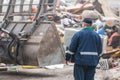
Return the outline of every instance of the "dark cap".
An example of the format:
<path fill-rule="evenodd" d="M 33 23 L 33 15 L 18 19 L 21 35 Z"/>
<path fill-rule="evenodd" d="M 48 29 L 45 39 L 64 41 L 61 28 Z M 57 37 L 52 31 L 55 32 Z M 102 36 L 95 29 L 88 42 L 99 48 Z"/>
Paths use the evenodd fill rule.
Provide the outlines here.
<path fill-rule="evenodd" d="M 84 18 L 83 21 L 84 22 L 88 24 L 92 24 L 92 19 L 90 18 Z"/>

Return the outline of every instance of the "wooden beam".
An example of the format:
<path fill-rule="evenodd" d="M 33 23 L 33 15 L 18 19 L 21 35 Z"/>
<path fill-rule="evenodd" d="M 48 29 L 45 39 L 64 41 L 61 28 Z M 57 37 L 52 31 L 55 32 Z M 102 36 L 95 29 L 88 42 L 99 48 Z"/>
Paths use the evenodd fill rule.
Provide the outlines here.
<path fill-rule="evenodd" d="M 100 1 L 102 5 L 102 9 L 104 13 L 105 17 L 117 17 L 112 11 L 110 8 L 109 3 L 108 5 L 108 0 L 98 0 Z"/>
<path fill-rule="evenodd" d="M 78 9 L 73 12 L 73 13 L 77 13 L 81 10 L 82 10 L 85 5 L 89 3 L 90 0 L 87 1 Z"/>

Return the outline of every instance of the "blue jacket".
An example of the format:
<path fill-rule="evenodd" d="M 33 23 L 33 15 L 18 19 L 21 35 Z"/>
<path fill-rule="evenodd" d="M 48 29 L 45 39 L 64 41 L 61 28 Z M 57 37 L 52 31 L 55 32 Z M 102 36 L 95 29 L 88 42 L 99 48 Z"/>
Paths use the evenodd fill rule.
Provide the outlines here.
<path fill-rule="evenodd" d="M 100 56 L 99 55 L 101 54 L 102 50 L 102 44 L 100 36 L 90 27 L 86 27 L 88 28 L 85 28 L 78 32 L 74 34 L 73 38 L 72 38 L 69 48 L 70 53 L 71 52 L 75 54 L 73 54 L 74 56 L 74 61 L 76 64 L 83 65 L 92 66 L 96 66 L 98 64 Z"/>
<path fill-rule="evenodd" d="M 98 34 L 102 35 L 106 35 L 106 34 L 105 30 L 101 28 L 101 29 L 98 30 Z"/>

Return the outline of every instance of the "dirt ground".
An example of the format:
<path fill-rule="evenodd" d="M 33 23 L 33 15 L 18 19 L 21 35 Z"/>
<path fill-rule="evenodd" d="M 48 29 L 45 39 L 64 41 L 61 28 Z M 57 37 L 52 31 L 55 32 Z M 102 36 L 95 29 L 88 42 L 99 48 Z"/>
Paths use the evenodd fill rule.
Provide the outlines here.
<path fill-rule="evenodd" d="M 38 69 L 23 69 L 17 72 L 15 71 L 10 72 L 12 71 L 8 72 L 0 72 L 0 80 L 74 80 L 73 75 L 73 65 L 66 65 L 68 66 L 64 66 L 64 68 L 58 69 L 42 69 L 44 68 Z M 103 80 L 105 79 L 101 79 L 104 77 L 100 75 L 99 77 L 98 69 L 96 73 L 97 77 L 95 77 L 95 80 Z"/>
<path fill-rule="evenodd" d="M 73 75 L 72 77 L 73 71 L 73 66 L 66 66 L 62 69 L 51 69 L 53 70 L 47 69 L 28 69 L 30 70 L 26 69 L 22 70 L 23 71 L 15 72 L 0 72 L 0 80 L 73 80 Z"/>

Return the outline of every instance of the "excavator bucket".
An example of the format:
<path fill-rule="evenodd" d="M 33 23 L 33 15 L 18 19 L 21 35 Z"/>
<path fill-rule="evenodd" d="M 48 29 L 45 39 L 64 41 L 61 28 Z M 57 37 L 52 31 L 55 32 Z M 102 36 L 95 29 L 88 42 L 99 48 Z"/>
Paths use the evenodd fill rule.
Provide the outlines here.
<path fill-rule="evenodd" d="M 10 64 L 30 65 L 36 66 L 40 66 L 51 65 L 56 64 L 63 63 L 64 59 L 64 50 L 59 38 L 56 27 L 51 21 L 47 21 L 46 16 L 48 16 L 48 14 L 53 14 L 55 10 L 55 6 L 54 4 L 56 0 L 53 0 L 53 3 L 48 3 L 48 0 L 31 0 L 28 2 L 27 2 L 28 0 L 8 0 L 8 4 L 6 12 L 3 13 L 5 13 L 3 16 L 2 22 L 0 24 L 0 32 L 5 34 L 6 36 L 0 38 L 0 59 L 3 63 Z M 51 5 L 53 10 L 49 11 L 46 11 L 48 5 Z M 6 0 L 1 0 L 0 3 L 3 4 L 4 2 Z M 28 7 L 26 8 L 26 5 Z M 2 10 L 1 13 L 2 15 Z M 3 6 L 5 5 L 1 5 Z"/>
<path fill-rule="evenodd" d="M 54 25 L 49 22 L 44 22 L 42 23 L 41 23 L 33 34 L 30 38 L 25 44 L 23 50 L 23 64 L 30 65 L 37 65 L 42 66 L 61 63 L 64 61 L 64 49 L 63 49 L 58 35 L 57 32 L 55 25 Z"/>

